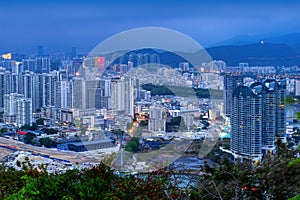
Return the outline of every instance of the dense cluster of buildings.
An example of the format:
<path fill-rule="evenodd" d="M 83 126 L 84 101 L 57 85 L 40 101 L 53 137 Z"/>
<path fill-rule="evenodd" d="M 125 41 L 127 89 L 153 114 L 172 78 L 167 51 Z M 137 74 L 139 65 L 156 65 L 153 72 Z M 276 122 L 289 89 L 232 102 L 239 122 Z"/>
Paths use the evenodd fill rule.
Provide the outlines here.
<path fill-rule="evenodd" d="M 31 125 L 35 118 L 43 118 L 72 122 L 79 120 L 81 124 L 87 124 L 88 127 L 99 128 L 103 117 L 107 119 L 114 118 L 121 114 L 127 118 L 132 117 L 135 112 L 144 110 L 149 111 L 151 104 L 151 95 L 149 91 L 143 90 L 140 86 L 146 83 L 168 84 L 172 85 L 192 87 L 215 87 L 214 84 L 204 84 L 216 82 L 218 88 L 221 89 L 222 81 L 221 76 L 214 74 L 214 71 L 208 71 L 200 76 L 198 72 L 190 73 L 190 64 L 186 62 L 179 63 L 178 68 L 172 68 L 160 67 L 159 63 L 160 61 L 158 54 L 140 53 L 129 55 L 125 63 L 112 63 L 103 57 L 76 57 L 76 52 L 72 51 L 71 58 L 60 54 L 54 54 L 49 56 L 45 56 L 40 46 L 39 52 L 37 57 L 17 59 L 20 61 L 14 60 L 12 55 L 3 54 L 0 63 L 0 109 L 4 112 L 3 119 L 5 123 L 14 124 L 19 127 L 26 125 Z M 141 68 L 132 69 L 137 66 L 142 66 L 150 63 L 157 67 L 157 71 L 153 74 L 146 72 Z M 160 130 L 164 125 L 158 125 L 161 121 L 157 122 L 151 121 L 149 126 L 156 130 Z M 11 108 L 18 104 L 25 109 Z M 128 76 L 121 76 L 128 72 L 133 72 Z M 122 123 L 115 125 L 122 126 Z"/>
<path fill-rule="evenodd" d="M 158 54 L 142 53 L 132 54 L 119 58 L 118 62 L 109 60 L 104 57 L 90 57 L 76 56 L 76 50 L 72 48 L 72 54 L 68 57 L 62 54 L 44 55 L 42 50 L 39 46 L 39 56 L 15 60 L 8 54 L 2 55 L 0 62 L 0 109 L 3 113 L 3 121 L 8 124 L 13 124 L 19 127 L 26 125 L 32 125 L 34 118 L 46 118 L 48 125 L 54 125 L 57 121 L 64 122 L 71 122 L 74 126 L 106 130 L 119 129 L 133 131 L 128 125 L 138 112 L 140 118 L 147 121 L 147 132 L 165 133 L 170 119 L 181 116 L 186 130 L 198 130 L 200 125 L 199 119 L 214 119 L 219 116 L 230 120 L 231 150 L 235 157 L 245 157 L 253 159 L 260 159 L 265 152 L 274 151 L 276 138 L 285 136 L 286 130 L 286 113 L 285 102 L 286 94 L 300 95 L 300 80 L 293 68 L 284 79 L 278 75 L 278 69 L 272 66 L 254 67 L 250 66 L 246 63 L 241 63 L 236 67 L 228 67 L 224 61 L 213 61 L 196 68 L 187 62 L 180 62 L 178 66 L 168 67 L 160 65 L 160 59 Z M 194 95 L 183 98 L 179 97 L 155 96 L 140 87 L 149 83 L 156 85 L 169 85 L 186 88 L 186 94 L 191 90 L 201 88 L 219 90 L 223 90 L 223 101 L 199 99 Z M 73 143 L 73 148 L 81 151 L 88 144 L 93 148 L 106 145 L 90 143 L 85 144 Z"/>

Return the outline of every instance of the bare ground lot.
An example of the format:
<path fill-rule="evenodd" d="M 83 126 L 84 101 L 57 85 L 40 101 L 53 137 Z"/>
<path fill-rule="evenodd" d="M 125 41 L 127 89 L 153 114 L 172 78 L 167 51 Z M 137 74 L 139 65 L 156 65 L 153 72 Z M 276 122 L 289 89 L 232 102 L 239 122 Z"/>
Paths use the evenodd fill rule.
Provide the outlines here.
<path fill-rule="evenodd" d="M 3 148 L 0 147 L 0 162 L 4 161 L 5 157 L 12 154 L 13 152 L 14 151 Z"/>

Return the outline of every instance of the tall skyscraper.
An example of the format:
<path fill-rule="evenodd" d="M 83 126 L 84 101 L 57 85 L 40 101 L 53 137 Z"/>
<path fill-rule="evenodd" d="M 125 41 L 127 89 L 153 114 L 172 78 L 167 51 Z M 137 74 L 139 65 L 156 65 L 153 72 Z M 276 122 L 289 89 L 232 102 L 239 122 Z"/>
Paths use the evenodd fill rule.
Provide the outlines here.
<path fill-rule="evenodd" d="M 83 59 L 81 58 L 73 58 L 72 67 L 71 69 L 68 69 L 68 73 L 75 75 L 75 73 L 79 71 L 82 65 L 83 61 Z"/>
<path fill-rule="evenodd" d="M 41 89 L 42 107 L 54 106 L 56 101 L 56 83 L 58 80 L 58 75 L 57 75 L 54 73 L 50 74 L 42 74 L 41 77 L 41 84 L 42 88 Z"/>
<path fill-rule="evenodd" d="M 80 77 L 75 77 L 73 80 L 73 106 L 74 108 L 83 109 L 99 109 L 104 108 L 108 109 L 111 107 L 110 100 L 110 94 L 111 96 L 110 87 L 110 80 L 96 78 L 92 80 L 88 80 L 84 78 Z"/>
<path fill-rule="evenodd" d="M 47 57 L 40 57 L 36 58 L 36 64 L 35 69 L 34 71 L 38 73 L 49 73 L 50 71 L 50 59 Z"/>
<path fill-rule="evenodd" d="M 4 95 L 6 94 L 5 87 L 6 86 L 5 79 L 6 73 L 4 72 L 0 72 L 0 107 L 2 111 L 4 107 Z"/>
<path fill-rule="evenodd" d="M 286 132 L 286 111 L 285 106 L 286 94 L 286 90 L 287 84 L 286 86 L 286 81 L 285 79 L 278 82 L 277 82 L 275 86 L 276 100 L 276 134 L 281 137 L 281 136 L 285 136 Z"/>
<path fill-rule="evenodd" d="M 104 95 L 104 93 L 103 89 L 98 87 L 100 85 L 98 84 L 99 80 L 97 79 L 93 79 L 95 80 L 85 80 L 85 90 L 86 94 L 84 98 L 85 98 L 86 105 L 86 109 L 87 108 L 95 109 L 97 107 L 96 102 L 97 98 Z"/>
<path fill-rule="evenodd" d="M 8 74 L 7 75 L 6 81 L 7 87 L 7 89 L 6 94 L 13 93 L 18 93 L 19 91 L 19 75 L 16 73 L 10 73 Z"/>
<path fill-rule="evenodd" d="M 231 151 L 236 155 L 247 157 L 252 159 L 256 158 L 260 159 L 263 153 L 275 150 L 275 142 L 277 136 L 284 136 L 285 132 L 285 104 L 284 106 L 286 85 L 285 80 L 278 81 L 274 80 L 267 80 L 262 83 L 258 82 L 254 83 L 249 87 L 245 86 L 239 86 L 234 90 L 233 94 L 231 114 Z"/>
<path fill-rule="evenodd" d="M 16 123 L 18 127 L 20 127 L 26 125 L 32 126 L 32 106 L 31 99 L 25 98 L 20 98 L 16 100 L 17 115 L 16 119 Z"/>
<path fill-rule="evenodd" d="M 300 80 L 295 80 L 294 90 L 295 96 L 300 96 Z"/>
<path fill-rule="evenodd" d="M 25 98 L 28 98 L 32 100 L 32 108 L 35 112 L 35 110 L 40 108 L 41 106 L 39 100 L 40 96 L 40 92 L 41 82 L 39 82 L 39 80 L 38 75 L 32 72 L 30 72 L 26 71 L 28 72 L 24 72 L 20 75 L 19 84 L 19 93 L 24 95 Z"/>
<path fill-rule="evenodd" d="M 105 68 L 105 57 L 95 57 L 95 67 L 98 69 L 96 70 L 99 74 L 99 72 L 102 73 L 104 72 Z"/>
<path fill-rule="evenodd" d="M 73 79 L 73 108 L 81 109 L 86 108 L 86 104 L 84 96 L 85 97 L 86 95 L 85 86 L 85 82 L 84 78 L 80 77 L 76 77 L 74 78 Z"/>
<path fill-rule="evenodd" d="M 69 89 L 68 91 L 69 82 L 70 81 L 57 81 L 56 84 L 56 92 L 55 94 L 56 98 L 56 102 L 55 106 L 59 108 L 68 108 L 68 93 Z"/>
<path fill-rule="evenodd" d="M 33 71 L 31 72 L 35 71 L 36 67 L 36 59 L 35 59 L 27 58 L 29 59 L 24 59 L 22 60 L 23 66 L 23 71 L 29 70 L 27 71 Z"/>
<path fill-rule="evenodd" d="M 4 111 L 3 118 L 5 123 L 9 123 L 11 124 L 16 123 L 17 115 L 17 100 L 23 98 L 23 95 L 15 93 L 10 93 L 12 94 L 5 94 L 4 97 Z"/>
<path fill-rule="evenodd" d="M 23 95 L 22 94 L 12 93 L 10 94 L 5 94 L 4 97 L 4 115 L 16 115 L 17 111 L 16 107 L 16 103 L 17 99 L 23 98 Z"/>
<path fill-rule="evenodd" d="M 127 115 L 133 116 L 134 102 L 134 90 L 133 81 L 132 79 L 121 77 L 123 78 L 117 79 L 112 79 L 111 82 L 111 102 L 112 110 L 114 110 L 120 113 Z"/>
<path fill-rule="evenodd" d="M 242 156 L 253 158 L 262 158 L 262 117 L 263 116 L 262 109 L 262 96 L 258 94 L 250 88 L 245 86 L 240 86 L 235 90 L 234 90 L 232 102 L 231 123 L 231 151 L 236 154 Z"/>
<path fill-rule="evenodd" d="M 93 105 L 95 106 L 92 108 L 99 109 L 103 108 L 110 109 L 111 107 L 111 97 L 110 84 L 110 80 L 106 79 L 98 79 L 96 88 L 90 89 L 90 95 L 89 93 L 91 103 L 88 104 Z"/>
<path fill-rule="evenodd" d="M 238 86 L 243 84 L 243 78 L 242 76 L 226 75 L 225 74 L 224 81 L 224 92 L 223 96 L 224 102 L 224 106 L 225 116 L 230 117 L 231 115 L 232 104 L 233 96 L 233 92 Z"/>

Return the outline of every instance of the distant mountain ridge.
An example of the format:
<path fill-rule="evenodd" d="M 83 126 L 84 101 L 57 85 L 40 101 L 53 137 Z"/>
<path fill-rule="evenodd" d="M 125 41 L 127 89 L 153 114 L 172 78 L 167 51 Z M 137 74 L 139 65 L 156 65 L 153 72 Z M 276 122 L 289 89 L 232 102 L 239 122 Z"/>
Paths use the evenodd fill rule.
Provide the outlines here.
<path fill-rule="evenodd" d="M 260 65 L 289 66 L 294 65 L 300 65 L 300 33 L 292 33 L 279 36 L 270 36 L 258 35 L 254 36 L 244 35 L 237 36 L 227 40 L 215 44 L 207 48 L 206 49 L 213 59 L 218 60 L 223 60 L 230 66 L 236 66 L 240 62 L 248 62 L 251 66 Z"/>
<path fill-rule="evenodd" d="M 285 44 L 262 43 L 264 44 L 251 44 L 239 46 L 222 46 L 207 48 L 207 51 L 214 60 L 222 60 L 226 62 L 228 66 L 237 66 L 241 62 L 247 62 L 251 66 L 257 66 L 255 65 L 264 66 L 268 65 L 281 66 L 285 66 L 300 65 L 300 44 L 292 46 Z"/>
<path fill-rule="evenodd" d="M 238 66 L 242 62 L 249 63 L 249 66 L 287 66 L 300 65 L 300 39 L 299 43 L 292 45 L 280 43 L 258 43 L 243 45 L 237 45 L 219 46 L 207 48 L 205 49 L 213 60 L 222 60 L 226 62 L 228 66 Z M 167 65 L 169 66 L 178 67 L 179 63 L 187 60 L 184 59 L 172 52 L 167 52 L 162 50 L 150 49 L 142 49 L 140 50 L 131 51 L 130 53 L 155 54 L 159 54 L 161 64 Z M 126 56 L 120 60 L 126 61 Z M 117 58 L 116 63 L 121 62 Z"/>
<path fill-rule="evenodd" d="M 284 44 L 290 45 L 292 46 L 296 45 L 300 43 L 300 33 L 291 33 L 287 34 L 278 36 L 256 35 L 239 35 L 223 41 L 211 45 L 208 47 L 227 46 L 237 46 L 252 44 L 257 44 L 264 40 L 265 43 Z"/>

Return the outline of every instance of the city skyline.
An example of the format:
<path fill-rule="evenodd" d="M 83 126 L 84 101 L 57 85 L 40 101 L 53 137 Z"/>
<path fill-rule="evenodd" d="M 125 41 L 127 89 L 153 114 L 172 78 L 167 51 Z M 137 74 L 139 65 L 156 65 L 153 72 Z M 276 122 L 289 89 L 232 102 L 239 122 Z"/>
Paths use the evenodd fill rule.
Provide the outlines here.
<path fill-rule="evenodd" d="M 0 3 L 0 199 L 189 199 L 298 199 L 300 195 L 300 61 L 300 2 L 295 0 L 277 1 L 265 0 L 241 1 L 233 0 L 143 1 L 131 0 L 127 1 L 65 0 L 59 1 L 13 0 Z"/>
<path fill-rule="evenodd" d="M 86 1 L 88 2 L 74 1 L 47 1 L 42 3 L 33 0 L 25 2 L 21 1 L 6 2 L 2 3 L 0 10 L 0 52 L 11 51 L 25 53 L 31 53 L 36 52 L 36 46 L 41 45 L 45 46 L 45 52 L 58 51 L 68 51 L 71 47 L 76 46 L 79 52 L 89 52 L 100 42 L 117 33 L 130 29 L 148 26 L 153 27 L 162 27 L 176 30 L 185 34 L 193 38 L 205 47 L 209 46 L 236 36 L 242 35 L 274 37 L 290 33 L 300 32 L 300 28 L 298 19 L 300 15 L 297 10 L 299 3 L 296 1 L 253 1 L 249 2 L 227 1 L 226 2 L 214 1 L 208 2 L 198 1 L 178 2 L 174 3 L 167 1 L 160 2 L 156 1 L 147 2 L 129 1 L 125 3 L 120 1 L 106 2 Z"/>

